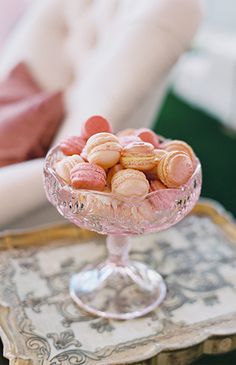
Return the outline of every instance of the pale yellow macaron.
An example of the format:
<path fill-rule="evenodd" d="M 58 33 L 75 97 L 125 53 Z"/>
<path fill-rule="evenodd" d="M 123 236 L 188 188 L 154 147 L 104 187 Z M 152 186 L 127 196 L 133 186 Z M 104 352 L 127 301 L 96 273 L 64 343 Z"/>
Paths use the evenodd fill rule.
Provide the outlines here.
<path fill-rule="evenodd" d="M 156 158 L 155 154 L 154 147 L 152 144 L 145 142 L 142 141 L 138 142 L 133 142 L 124 147 L 121 153 L 121 157 L 120 161 L 122 165 L 126 168 L 134 169 L 142 171 L 146 171 L 151 169 L 156 166 Z"/>

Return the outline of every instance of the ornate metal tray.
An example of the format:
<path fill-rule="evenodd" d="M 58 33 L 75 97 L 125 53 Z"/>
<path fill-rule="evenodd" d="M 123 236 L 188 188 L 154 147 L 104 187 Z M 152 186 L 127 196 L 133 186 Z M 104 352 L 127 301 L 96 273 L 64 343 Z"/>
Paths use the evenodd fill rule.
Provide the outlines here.
<path fill-rule="evenodd" d="M 131 363 L 165 365 L 188 364 L 203 353 L 217 353 L 229 351 L 236 348 L 236 227 L 231 218 L 217 204 L 204 200 L 198 204 L 191 215 L 176 226 L 161 233 L 134 238 L 132 255 L 145 261 L 160 271 L 165 278 L 168 286 L 168 294 L 164 303 L 160 308 L 143 318 L 129 321 L 114 321 L 93 317 L 78 309 L 69 297 L 68 282 L 70 275 L 91 259 L 105 257 L 105 248 L 102 237 L 69 224 L 46 227 L 25 232 L 5 233 L 0 236 L 0 332 L 4 345 L 4 354 L 10 361 L 10 365 L 89 365 L 126 364 Z"/>

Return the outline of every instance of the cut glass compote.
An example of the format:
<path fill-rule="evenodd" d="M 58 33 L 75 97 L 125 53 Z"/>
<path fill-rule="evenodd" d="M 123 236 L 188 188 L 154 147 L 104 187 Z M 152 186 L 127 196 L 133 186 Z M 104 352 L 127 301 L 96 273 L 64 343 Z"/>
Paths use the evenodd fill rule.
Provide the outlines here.
<path fill-rule="evenodd" d="M 108 258 L 102 262 L 94 262 L 84 267 L 80 272 L 73 275 L 69 285 L 71 297 L 79 306 L 92 314 L 108 318 L 123 319 L 129 319 L 141 316 L 156 308 L 164 300 L 166 293 L 166 285 L 161 275 L 143 263 L 129 260 L 129 252 L 131 248 L 132 236 L 153 232 L 158 232 L 175 224 L 190 212 L 198 200 L 201 189 L 201 165 L 197 159 L 194 173 L 186 184 L 177 189 L 163 189 L 152 192 L 143 197 L 132 197 L 128 198 L 110 193 L 78 189 L 74 189 L 63 181 L 56 173 L 54 167 L 56 162 L 63 157 L 58 147 L 54 147 L 47 155 L 44 168 L 44 181 L 47 198 L 63 216 L 78 226 L 107 235 L 106 243 L 107 243 Z"/>

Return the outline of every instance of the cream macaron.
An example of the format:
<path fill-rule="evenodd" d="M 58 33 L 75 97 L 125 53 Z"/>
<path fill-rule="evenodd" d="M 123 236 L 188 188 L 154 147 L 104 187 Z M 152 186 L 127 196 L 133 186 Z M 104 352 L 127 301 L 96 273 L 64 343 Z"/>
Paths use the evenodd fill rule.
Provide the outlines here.
<path fill-rule="evenodd" d="M 150 186 L 148 181 L 144 173 L 140 171 L 131 169 L 123 169 L 125 170 L 121 170 L 114 174 L 111 181 L 111 187 L 112 193 L 117 194 L 119 194 L 125 196 L 144 196 L 149 192 Z"/>
<path fill-rule="evenodd" d="M 72 169 L 75 166 L 80 163 L 82 163 L 85 161 L 78 155 L 74 155 L 70 156 L 67 156 L 62 159 L 55 164 L 55 170 L 58 176 L 59 175 L 66 183 L 70 184 L 70 173 Z"/>
<path fill-rule="evenodd" d="M 89 138 L 86 145 L 86 149 L 87 159 L 90 163 L 94 163 L 106 169 L 111 167 L 118 163 L 119 159 L 120 159 L 122 147 L 119 142 L 118 138 L 114 135 L 110 133 L 104 133 L 99 133 L 94 135 Z"/>
<path fill-rule="evenodd" d="M 168 152 L 175 151 L 183 152 L 187 154 L 191 159 L 194 162 L 196 159 L 194 152 L 190 145 L 189 146 L 186 142 L 179 140 L 172 140 L 170 141 L 165 142 L 161 145 L 162 149 L 163 149 Z"/>
<path fill-rule="evenodd" d="M 154 147 L 152 144 L 141 141 L 139 142 L 133 142 L 124 147 L 122 151 L 121 152 L 121 157 L 120 161 L 122 165 L 126 168 L 139 170 L 142 171 L 146 171 L 151 169 L 156 166 Z"/>

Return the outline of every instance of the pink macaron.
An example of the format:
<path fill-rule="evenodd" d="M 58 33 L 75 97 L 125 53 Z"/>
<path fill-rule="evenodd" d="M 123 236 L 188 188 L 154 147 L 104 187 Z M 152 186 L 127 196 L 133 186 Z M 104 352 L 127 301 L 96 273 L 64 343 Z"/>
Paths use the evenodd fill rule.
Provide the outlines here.
<path fill-rule="evenodd" d="M 156 148 L 158 148 L 160 143 L 159 140 L 159 139 L 155 132 L 147 128 L 141 128 L 136 131 L 135 135 L 141 139 L 141 140 L 145 142 L 150 143 Z"/>
<path fill-rule="evenodd" d="M 189 155 L 183 152 L 176 151 L 172 151 L 164 155 L 160 161 L 157 167 L 157 172 L 159 178 L 163 184 L 170 188 L 177 188 L 186 183 L 189 179 L 193 173 L 194 169 L 193 163 Z"/>
<path fill-rule="evenodd" d="M 60 146 L 59 146 L 61 151 L 66 155 L 69 156 L 76 154 L 80 155 L 82 151 L 85 146 L 86 142 L 82 137 L 78 136 L 71 136 L 61 141 Z"/>
<path fill-rule="evenodd" d="M 112 127 L 110 123 L 103 117 L 98 115 L 94 115 L 89 118 L 82 124 L 81 129 L 81 134 L 83 138 L 87 140 L 88 139 L 93 135 L 98 133 L 105 132 L 112 133 Z"/>
<path fill-rule="evenodd" d="M 75 188 L 94 190 L 102 191 L 104 189 L 106 182 L 106 174 L 103 168 L 94 164 L 86 162 L 77 165 L 70 171 L 70 175 L 71 185 Z"/>

